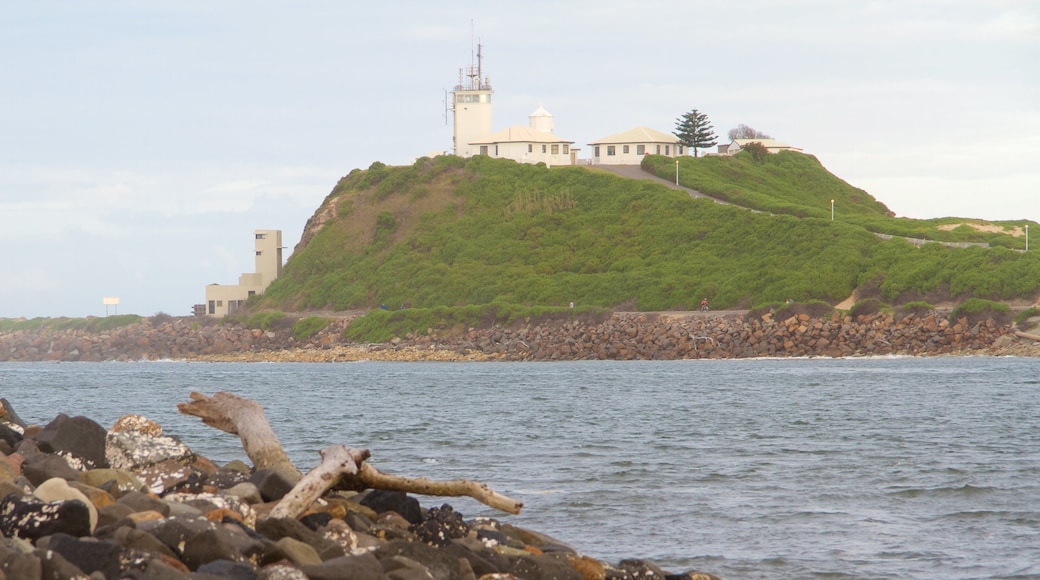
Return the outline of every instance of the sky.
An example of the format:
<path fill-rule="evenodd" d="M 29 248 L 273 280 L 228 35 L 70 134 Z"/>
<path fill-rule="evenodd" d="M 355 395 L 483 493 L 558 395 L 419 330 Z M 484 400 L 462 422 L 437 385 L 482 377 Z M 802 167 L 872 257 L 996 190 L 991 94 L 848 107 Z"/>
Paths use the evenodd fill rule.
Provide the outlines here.
<path fill-rule="evenodd" d="M 693 0 L 529 0 L 525 2 L 413 0 L 359 3 L 339 0 L 51 0 L 8 3 L 0 14 L 0 93 L 0 318 L 167 314 L 187 316 L 211 283 L 236 284 L 240 274 L 254 270 L 253 230 L 281 229 L 288 259 L 308 220 L 340 177 L 378 161 L 396 166 L 451 148 L 452 134 L 444 99 L 481 43 L 484 71 L 494 88 L 494 130 L 528 123 L 528 115 L 542 105 L 554 116 L 556 134 L 573 142 L 587 160 L 591 141 L 642 125 L 671 133 L 679 116 L 693 108 L 706 114 L 720 137 L 743 123 L 816 156 L 832 173 L 871 194 L 901 217 L 1040 221 L 1040 2 L 1033 0 L 743 0 L 736 2 Z M 118 297 L 119 306 L 103 305 L 103 297 Z"/>

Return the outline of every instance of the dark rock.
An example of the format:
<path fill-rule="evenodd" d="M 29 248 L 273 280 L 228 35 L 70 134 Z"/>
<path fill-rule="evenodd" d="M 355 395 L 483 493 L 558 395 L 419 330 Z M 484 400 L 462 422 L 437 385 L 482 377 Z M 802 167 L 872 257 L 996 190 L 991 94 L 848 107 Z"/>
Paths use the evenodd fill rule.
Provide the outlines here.
<path fill-rule="evenodd" d="M 0 439 L 9 446 L 10 450 L 12 450 L 7 452 L 9 453 L 14 450 L 23 439 L 23 434 L 13 429 L 7 423 L 0 423 Z"/>
<path fill-rule="evenodd" d="M 42 578 L 43 565 L 40 557 L 34 553 L 22 553 L 16 552 L 7 556 L 3 563 L 3 571 L 6 575 L 6 578 L 15 579 L 36 580 Z"/>
<path fill-rule="evenodd" d="M 257 572 L 252 566 L 244 563 L 225 560 L 217 560 L 219 561 L 210 562 L 199 567 L 196 573 L 203 574 L 207 574 L 222 578 L 229 578 L 233 580 L 255 580 L 257 577 Z"/>
<path fill-rule="evenodd" d="M 455 512 L 450 505 L 444 504 L 439 508 L 435 507 L 428 510 L 421 522 L 414 524 L 409 528 L 416 536 L 418 540 L 438 547 L 447 545 L 454 539 L 463 537 L 469 532 L 469 528 L 465 523 L 461 514 Z"/>
<path fill-rule="evenodd" d="M 62 455 L 80 461 L 85 469 L 108 467 L 108 462 L 105 456 L 106 429 L 94 421 L 83 416 L 69 417 L 64 414 L 59 414 L 34 437 L 41 451 Z"/>
<path fill-rule="evenodd" d="M 165 502 L 144 493 L 135 491 L 123 494 L 115 503 L 127 506 L 131 508 L 136 512 L 151 511 L 155 511 L 168 518 L 170 512 L 170 506 Z"/>
<path fill-rule="evenodd" d="M 103 527 L 108 526 L 125 519 L 129 516 L 137 511 L 130 506 L 118 503 L 114 503 L 103 507 L 98 510 L 98 526 L 95 531 L 95 535 L 99 534 L 99 530 Z"/>
<path fill-rule="evenodd" d="M 65 459 L 56 455 L 41 453 L 27 455 L 22 465 L 22 473 L 35 487 L 47 480 L 56 477 L 69 481 L 78 480 L 80 472 L 71 467 Z"/>
<path fill-rule="evenodd" d="M 178 559 L 178 553 L 172 548 L 161 541 L 153 535 L 142 530 L 126 526 L 121 526 L 111 535 L 111 539 L 126 549 L 137 553 L 141 553 L 157 555 L 172 559 Z"/>
<path fill-rule="evenodd" d="M 264 501 L 270 502 L 279 500 L 294 487 L 294 483 L 285 478 L 283 475 L 272 469 L 261 469 L 254 473 L 248 480 L 257 486 Z"/>
<path fill-rule="evenodd" d="M 385 576 L 383 566 L 371 552 L 359 555 L 339 557 L 327 560 L 318 565 L 301 566 L 300 570 L 311 580 L 383 580 Z"/>
<path fill-rule="evenodd" d="M 334 518 L 332 515 L 326 512 L 317 512 L 299 518 L 299 521 L 311 530 L 316 532 Z"/>
<path fill-rule="evenodd" d="M 213 529 L 214 525 L 210 522 L 204 519 L 188 517 L 172 517 L 167 519 L 141 522 L 136 527 L 153 535 L 177 554 L 181 554 L 183 545 L 191 537 Z"/>
<path fill-rule="evenodd" d="M 227 560 L 233 562 L 243 562 L 247 559 L 237 548 L 229 533 L 224 530 L 217 528 L 208 530 L 189 536 L 184 542 L 181 559 L 188 568 L 196 571 L 201 565 L 220 560 Z"/>
<path fill-rule="evenodd" d="M 360 504 L 374 510 L 377 514 L 389 511 L 395 512 L 402 516 L 411 524 L 416 524 L 422 521 L 422 516 L 420 504 L 416 499 L 402 492 L 381 490 L 371 490 L 362 499 Z"/>
<path fill-rule="evenodd" d="M 249 474 L 230 469 L 222 469 L 207 475 L 205 483 L 213 486 L 219 489 L 229 489 L 241 483 L 247 482 L 250 478 Z"/>
<path fill-rule="evenodd" d="M 121 547 L 113 542 L 79 539 L 60 532 L 38 542 L 38 547 L 61 554 L 65 560 L 79 568 L 84 573 L 100 572 L 106 578 L 117 578 L 120 571 L 120 561 Z"/>
<path fill-rule="evenodd" d="M 59 553 L 51 550 L 37 549 L 32 553 L 39 558 L 41 565 L 41 579 L 65 579 L 82 578 L 87 575 L 76 566 L 68 561 Z"/>
<path fill-rule="evenodd" d="M 7 537 L 20 537 L 33 541 L 44 536 L 60 533 L 65 533 L 76 537 L 89 536 L 91 532 L 89 508 L 79 500 L 72 500 L 50 503 L 45 503 L 31 496 L 20 496 L 12 494 L 0 500 L 0 530 Z"/>
<path fill-rule="evenodd" d="M 255 530 L 270 540 L 275 542 L 286 537 L 303 542 L 311 546 L 323 560 L 327 560 L 345 555 L 343 547 L 335 541 L 329 539 L 310 529 L 298 520 L 290 518 L 266 518 L 256 522 Z"/>
<path fill-rule="evenodd" d="M 429 569 L 434 578 L 440 579 L 457 578 L 460 573 L 458 559 L 445 552 L 427 544 L 402 540 L 394 540 L 379 547 L 373 553 L 380 562 L 395 557 L 402 556 L 421 563 Z"/>
<path fill-rule="evenodd" d="M 618 563 L 617 568 L 623 570 L 628 573 L 633 580 L 664 580 L 666 575 L 663 570 L 651 562 L 641 559 L 625 559 Z"/>
<path fill-rule="evenodd" d="M 9 402 L 6 398 L 0 398 L 0 418 L 2 418 L 4 422 L 16 425 L 20 427 L 24 430 L 26 426 L 25 422 L 18 416 Z"/>
<path fill-rule="evenodd" d="M 521 556 L 514 559 L 511 566 L 505 571 L 526 580 L 583 580 L 583 576 L 564 559 L 547 555 L 532 555 L 530 556 Z"/>
<path fill-rule="evenodd" d="M 502 568 L 493 561 L 494 557 L 489 554 L 487 550 L 480 549 L 474 550 L 468 548 L 458 541 L 456 541 L 442 548 L 445 553 L 454 557 L 459 560 L 463 560 L 467 561 L 473 574 L 478 578 L 487 574 L 492 574 L 501 572 Z M 508 560 L 502 557 L 503 563 L 508 564 Z M 478 546 L 482 547 L 481 543 L 477 542 Z"/>

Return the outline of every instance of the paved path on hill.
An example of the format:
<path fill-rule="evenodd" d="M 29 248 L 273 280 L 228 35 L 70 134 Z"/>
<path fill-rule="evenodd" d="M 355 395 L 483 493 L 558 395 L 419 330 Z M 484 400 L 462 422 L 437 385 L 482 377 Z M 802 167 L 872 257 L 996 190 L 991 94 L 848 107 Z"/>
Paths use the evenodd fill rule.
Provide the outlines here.
<path fill-rule="evenodd" d="M 708 199 L 723 205 L 736 205 L 729 202 L 715 198 L 693 189 L 678 185 L 672 180 L 664 179 L 645 171 L 638 165 L 596 165 L 592 167 L 606 170 L 626 178 L 651 180 L 665 185 L 672 189 L 687 191 L 691 197 Z M 963 248 L 974 246 L 989 248 L 991 244 L 983 242 L 951 242 L 895 236 L 876 232 L 871 232 L 886 241 L 897 237 L 903 239 L 916 246 L 920 246 L 929 243 L 937 243 L 949 247 Z M 735 207 L 741 207 L 755 213 L 765 213 L 760 210 L 739 206 Z M 1024 250 L 1014 250 L 1020 252 Z"/>
<path fill-rule="evenodd" d="M 705 198 L 721 204 L 732 205 L 728 202 L 722 201 L 707 195 L 699 191 L 676 184 L 673 180 L 664 179 L 645 171 L 638 165 L 595 165 L 594 168 L 606 170 L 626 178 L 650 180 L 664 184 L 670 188 L 688 192 L 691 197 L 698 198 Z"/>

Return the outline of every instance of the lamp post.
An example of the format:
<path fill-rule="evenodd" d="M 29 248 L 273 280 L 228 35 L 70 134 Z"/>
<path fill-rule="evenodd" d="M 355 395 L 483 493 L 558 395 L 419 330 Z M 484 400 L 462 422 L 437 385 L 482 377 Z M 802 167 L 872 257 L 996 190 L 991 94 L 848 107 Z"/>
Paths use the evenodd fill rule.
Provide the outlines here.
<path fill-rule="evenodd" d="M 1028 251 L 1029 247 L 1029 228 L 1027 223 L 1025 226 L 1025 251 Z"/>
<path fill-rule="evenodd" d="M 676 158 L 675 163 L 676 171 L 675 178 L 675 182 L 678 187 L 679 185 L 679 160 L 680 159 Z"/>
<path fill-rule="evenodd" d="M 834 200 L 832 199 L 830 200 L 831 206 L 831 221 L 835 220 L 834 219 Z"/>

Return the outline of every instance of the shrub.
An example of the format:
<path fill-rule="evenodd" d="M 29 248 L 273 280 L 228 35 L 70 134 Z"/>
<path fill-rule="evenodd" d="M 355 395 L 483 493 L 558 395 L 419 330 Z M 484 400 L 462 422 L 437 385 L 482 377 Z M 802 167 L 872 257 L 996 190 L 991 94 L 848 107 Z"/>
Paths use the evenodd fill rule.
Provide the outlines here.
<path fill-rule="evenodd" d="M 880 301 L 874 298 L 870 298 L 868 299 L 862 300 L 853 305 L 849 312 L 850 316 L 854 318 L 858 316 L 869 315 L 877 313 L 883 308 L 884 304 Z"/>
<path fill-rule="evenodd" d="M 329 326 L 332 321 L 331 319 L 317 316 L 313 316 L 300 319 L 292 326 L 291 335 L 296 341 L 303 341 L 308 339 Z"/>
<path fill-rule="evenodd" d="M 247 319 L 243 324 L 249 328 L 260 329 L 265 331 L 272 330 L 284 326 L 285 313 L 280 311 L 268 311 L 254 314 Z"/>
<path fill-rule="evenodd" d="M 984 320 L 991 319 L 1000 324 L 1007 324 L 1013 319 L 1008 304 L 977 298 L 970 298 L 955 308 L 951 313 L 949 319 L 955 321 L 965 318 L 968 324 L 975 324 Z"/>

